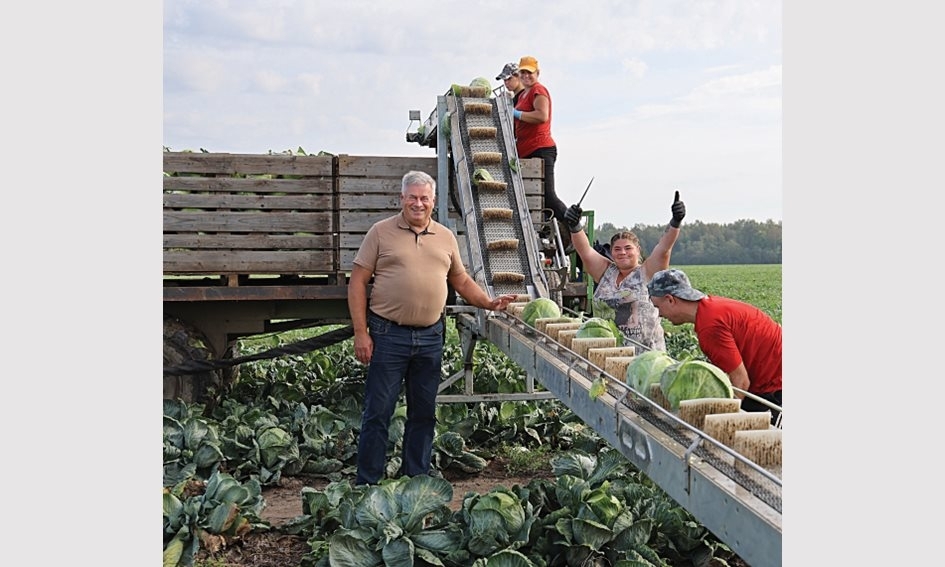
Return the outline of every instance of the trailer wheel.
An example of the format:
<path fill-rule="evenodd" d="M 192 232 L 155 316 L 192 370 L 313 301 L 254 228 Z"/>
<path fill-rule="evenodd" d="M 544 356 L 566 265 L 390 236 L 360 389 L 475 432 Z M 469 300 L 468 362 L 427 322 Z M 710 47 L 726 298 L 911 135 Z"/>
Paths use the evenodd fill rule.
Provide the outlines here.
<path fill-rule="evenodd" d="M 175 317 L 164 315 L 163 328 L 163 367 L 176 367 L 192 361 L 209 361 L 216 358 L 204 334 L 196 327 Z M 224 372 L 220 369 L 211 369 L 194 373 L 175 375 L 163 375 L 163 399 L 180 399 L 189 403 L 212 403 L 211 396 L 214 390 L 219 391 L 219 386 L 223 384 Z"/>

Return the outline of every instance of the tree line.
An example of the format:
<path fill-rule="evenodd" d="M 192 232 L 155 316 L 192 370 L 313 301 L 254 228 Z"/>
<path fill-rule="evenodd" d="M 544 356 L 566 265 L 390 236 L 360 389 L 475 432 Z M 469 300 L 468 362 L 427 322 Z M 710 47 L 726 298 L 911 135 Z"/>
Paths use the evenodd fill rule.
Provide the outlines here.
<path fill-rule="evenodd" d="M 673 265 L 773 264 L 782 264 L 782 221 L 769 220 L 762 222 L 745 219 L 726 224 L 706 223 L 700 221 L 684 222 L 680 236 L 673 248 L 672 261 Z M 608 244 L 612 235 L 620 231 L 630 230 L 639 238 L 645 255 L 651 251 L 665 230 L 667 225 L 649 225 L 637 224 L 633 228 L 617 227 L 610 223 L 604 223 L 595 229 L 594 240 L 603 245 Z"/>

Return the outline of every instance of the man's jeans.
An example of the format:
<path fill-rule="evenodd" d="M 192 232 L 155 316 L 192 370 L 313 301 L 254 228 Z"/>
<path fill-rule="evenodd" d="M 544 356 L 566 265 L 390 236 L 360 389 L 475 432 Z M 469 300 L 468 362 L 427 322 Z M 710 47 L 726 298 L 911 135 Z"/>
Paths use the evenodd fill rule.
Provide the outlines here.
<path fill-rule="evenodd" d="M 368 326 L 374 347 L 365 385 L 364 407 L 358 444 L 356 484 L 376 484 L 383 478 L 386 466 L 390 422 L 403 384 L 406 391 L 407 415 L 403 440 L 401 475 L 412 476 L 429 473 L 435 427 L 436 396 L 440 380 L 445 327 L 443 319 L 428 327 L 404 327 L 369 312 Z"/>

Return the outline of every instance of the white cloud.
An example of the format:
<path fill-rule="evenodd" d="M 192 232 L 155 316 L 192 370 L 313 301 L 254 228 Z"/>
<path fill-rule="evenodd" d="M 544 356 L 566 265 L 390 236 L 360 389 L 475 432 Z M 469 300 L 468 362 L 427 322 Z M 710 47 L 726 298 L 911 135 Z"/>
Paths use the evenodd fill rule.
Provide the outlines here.
<path fill-rule="evenodd" d="M 642 60 L 635 58 L 623 60 L 621 67 L 633 78 L 641 78 L 647 72 L 647 64 Z"/>

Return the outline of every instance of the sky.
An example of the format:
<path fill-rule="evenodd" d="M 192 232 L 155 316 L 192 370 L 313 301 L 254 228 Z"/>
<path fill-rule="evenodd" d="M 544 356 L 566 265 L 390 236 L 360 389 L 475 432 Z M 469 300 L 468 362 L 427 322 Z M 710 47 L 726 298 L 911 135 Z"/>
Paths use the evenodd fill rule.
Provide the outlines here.
<path fill-rule="evenodd" d="M 556 109 L 553 131 L 560 147 L 559 184 L 564 201 L 576 200 L 591 176 L 597 177 L 586 202 L 614 224 L 667 223 L 673 189 L 679 189 L 692 218 L 712 222 L 785 217 L 783 267 L 784 367 L 791 380 L 785 463 L 784 565 L 831 564 L 927 564 L 930 547 L 901 543 L 937 541 L 939 523 L 888 518 L 923 518 L 944 505 L 938 470 L 921 447 L 934 447 L 941 428 L 938 409 L 926 401 L 945 397 L 931 354 L 940 352 L 944 309 L 934 294 L 945 147 L 945 81 L 941 80 L 944 5 L 918 0 L 891 3 L 801 0 L 786 2 L 534 2 L 528 5 L 396 2 L 268 3 L 248 12 L 249 3 L 95 1 L 18 3 L 4 34 L 4 166 L 7 348 L 4 368 L 9 401 L 3 417 L 10 431 L 34 431 L 39 410 L 54 426 L 55 444 L 37 445 L 37 435 L 7 435 L 7 454 L 29 456 L 28 482 L 35 486 L 79 486 L 92 494 L 122 495 L 84 511 L 87 523 L 114 526 L 122 543 L 140 550 L 153 545 L 154 532 L 137 528 L 153 522 L 159 456 L 145 440 L 155 437 L 154 404 L 159 392 L 157 345 L 162 248 L 161 177 L 157 141 L 174 149 L 261 153 L 298 148 L 356 155 L 431 155 L 432 150 L 404 142 L 410 109 L 429 113 L 451 83 L 496 75 L 503 64 L 526 54 L 538 57 Z M 17 543 L 65 565 L 81 552 L 101 552 L 86 530 L 59 531 L 55 547 L 43 530 L 24 530 Z M 48 507 L 37 506 L 35 490 L 10 490 L 5 501 L 7 514 L 23 526 L 48 524 Z M 121 474 L 110 474 L 88 442 L 113 437 L 120 427 Z M 27 478 L 11 467 L 10 483 Z M 484 23 L 465 33 L 475 15 Z"/>
<path fill-rule="evenodd" d="M 477 77 L 487 77 L 494 88 L 502 86 L 495 78 L 505 64 L 530 54 L 539 60 L 541 80 L 552 98 L 552 134 L 559 149 L 555 173 L 558 196 L 568 205 L 577 202 L 592 176 L 595 182 L 581 206 L 595 212 L 596 225 L 666 224 L 675 189 L 686 204 L 688 221 L 728 223 L 743 219 L 782 221 L 782 2 L 741 0 L 699 1 L 550 0 L 535 4 L 409 0 L 390 2 L 320 0 L 263 2 L 167 0 L 163 3 L 163 145 L 168 149 L 253 154 L 296 152 L 388 156 L 436 156 L 435 150 L 406 141 L 410 110 L 419 110 L 424 120 L 435 110 L 437 98 L 454 84 L 467 84 Z"/>

